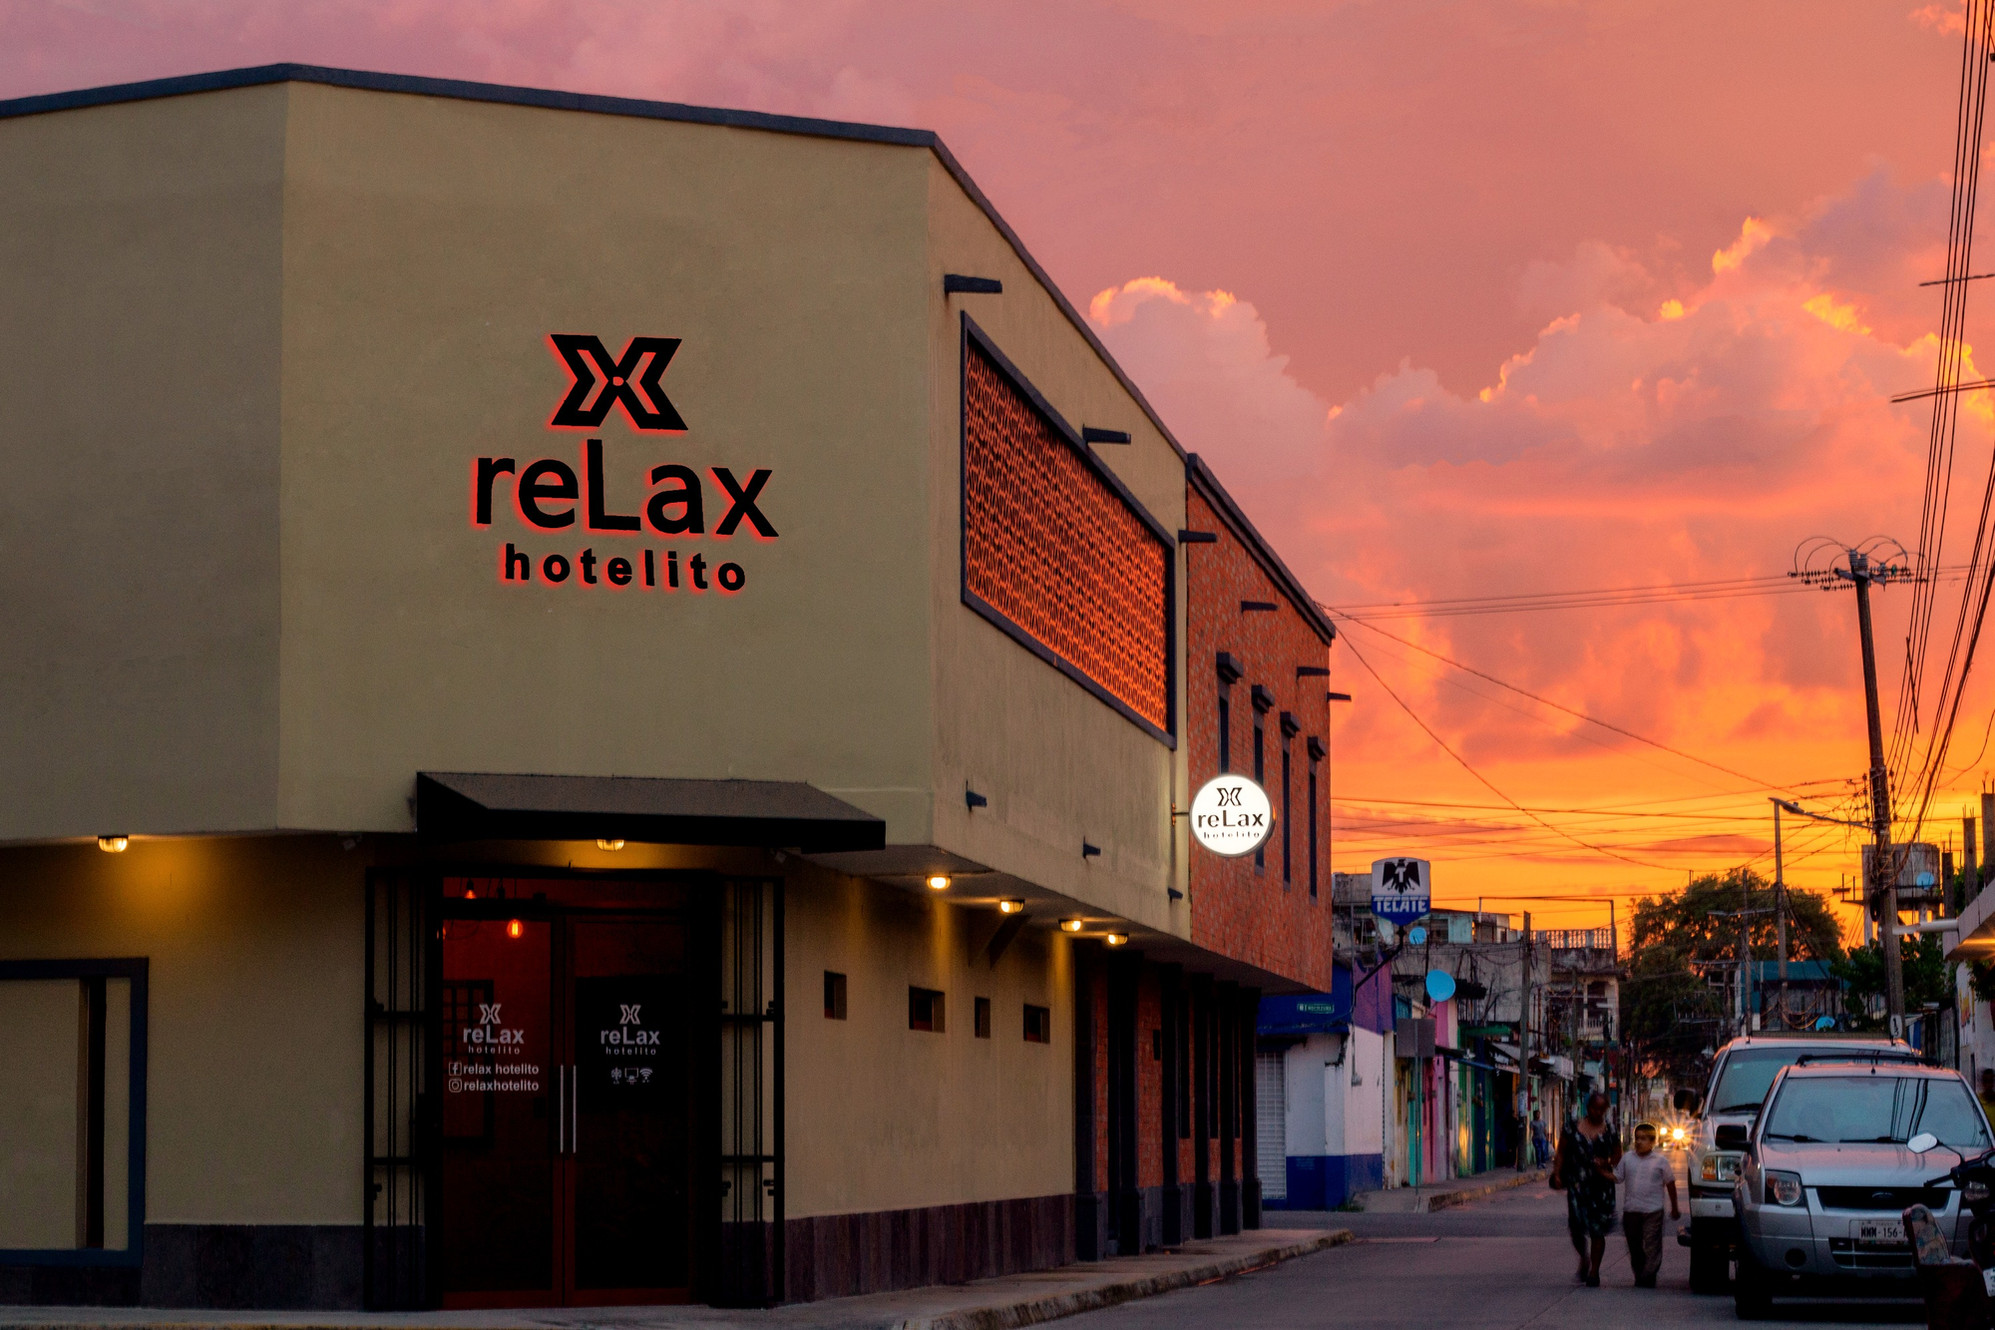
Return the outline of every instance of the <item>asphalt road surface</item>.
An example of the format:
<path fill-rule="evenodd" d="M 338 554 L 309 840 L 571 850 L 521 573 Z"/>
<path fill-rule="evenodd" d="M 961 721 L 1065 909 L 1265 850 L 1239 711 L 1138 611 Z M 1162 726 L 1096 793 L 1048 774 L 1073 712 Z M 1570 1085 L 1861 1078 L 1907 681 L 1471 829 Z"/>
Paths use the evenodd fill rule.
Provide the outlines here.
<path fill-rule="evenodd" d="M 1169 1327 L 1393 1327 L 1420 1326 L 1448 1330 L 1490 1327 L 1600 1327 L 1736 1323 L 1731 1296 L 1694 1296 L 1687 1287 L 1688 1253 L 1668 1232 L 1658 1289 L 1633 1288 L 1624 1238 L 1611 1233 L 1598 1290 L 1574 1283 L 1575 1258 L 1566 1231 L 1563 1195 L 1538 1186 L 1520 1188 L 1436 1214 L 1339 1214 L 1308 1216 L 1308 1226 L 1348 1227 L 1358 1241 L 1263 1271 L 1062 1321 L 1075 1330 L 1146 1330 Z M 1900 1303 L 1776 1303 L 1774 1325 L 1924 1325 L 1923 1309 L 1916 1300 Z M 1300 1227 L 1295 1217 L 1269 1213 L 1268 1227 Z"/>

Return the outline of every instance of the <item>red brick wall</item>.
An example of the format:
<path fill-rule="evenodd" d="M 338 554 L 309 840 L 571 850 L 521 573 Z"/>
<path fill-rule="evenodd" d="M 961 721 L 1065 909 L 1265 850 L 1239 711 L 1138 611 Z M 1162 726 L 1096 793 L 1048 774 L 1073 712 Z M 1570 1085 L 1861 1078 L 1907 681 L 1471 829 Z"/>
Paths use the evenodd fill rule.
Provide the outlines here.
<path fill-rule="evenodd" d="M 1160 978 L 1154 968 L 1145 965 L 1139 976 L 1136 1009 L 1136 1041 L 1138 1136 L 1137 1185 L 1141 1187 L 1161 1186 L 1163 1180 L 1161 1128 L 1163 1085 L 1163 1063 L 1157 1055 L 1162 1018 Z"/>
<path fill-rule="evenodd" d="M 1091 967 L 1088 983 L 1090 993 L 1088 1014 L 1094 1029 L 1092 1044 L 1094 1067 L 1093 1085 L 1094 1111 L 1094 1189 L 1100 1192 L 1109 1188 L 1109 1047 L 1108 984 L 1106 973 L 1098 967 Z"/>
<path fill-rule="evenodd" d="M 1257 870 L 1253 855 L 1224 859 L 1194 844 L 1189 851 L 1192 940 L 1202 947 L 1258 966 L 1324 992 L 1331 987 L 1331 928 L 1327 759 L 1318 769 L 1318 895 L 1313 902 L 1308 889 L 1307 785 L 1309 737 L 1328 743 L 1328 680 L 1320 676 L 1297 679 L 1296 666 L 1326 666 L 1329 651 L 1277 582 L 1271 578 L 1195 485 L 1188 487 L 1187 522 L 1192 529 L 1218 533 L 1218 542 L 1187 548 L 1186 704 L 1183 731 L 1193 791 L 1219 772 L 1217 652 L 1229 652 L 1243 673 L 1231 689 L 1231 770 L 1252 775 L 1253 686 L 1258 683 L 1275 697 L 1266 717 L 1266 791 L 1280 815 L 1280 712 L 1289 711 L 1302 728 L 1289 743 L 1293 781 L 1292 881 L 1283 888 L 1280 822 L 1266 842 L 1266 868 Z M 1275 612 L 1240 610 L 1241 600 L 1272 601 Z"/>

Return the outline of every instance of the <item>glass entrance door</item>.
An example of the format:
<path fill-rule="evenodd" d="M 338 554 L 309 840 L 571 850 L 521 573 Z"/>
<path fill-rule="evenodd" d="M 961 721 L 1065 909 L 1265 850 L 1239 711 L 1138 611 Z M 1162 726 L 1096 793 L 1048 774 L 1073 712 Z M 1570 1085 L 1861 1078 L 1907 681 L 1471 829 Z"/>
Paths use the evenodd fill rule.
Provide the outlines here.
<path fill-rule="evenodd" d="M 556 1114 L 566 1039 L 559 1038 L 555 1018 L 555 923 L 548 919 L 452 918 L 443 922 L 441 1015 L 442 1095 L 441 1275 L 449 1306 L 550 1305 L 559 1300 Z"/>
<path fill-rule="evenodd" d="M 471 903 L 462 887 L 446 894 L 446 913 L 479 915 L 445 919 L 442 931 L 442 1147 L 440 1269 L 447 1308 L 683 1302 L 688 1294 L 692 1208 L 690 1046 L 685 922 L 673 915 L 596 911 L 516 897 Z"/>
<path fill-rule="evenodd" d="M 572 1247 L 567 1301 L 580 1304 L 683 1301 L 687 1295 L 690 1224 L 689 1098 L 684 926 L 676 921 L 635 918 L 575 918 L 568 931 L 574 1022 L 571 1113 Z"/>

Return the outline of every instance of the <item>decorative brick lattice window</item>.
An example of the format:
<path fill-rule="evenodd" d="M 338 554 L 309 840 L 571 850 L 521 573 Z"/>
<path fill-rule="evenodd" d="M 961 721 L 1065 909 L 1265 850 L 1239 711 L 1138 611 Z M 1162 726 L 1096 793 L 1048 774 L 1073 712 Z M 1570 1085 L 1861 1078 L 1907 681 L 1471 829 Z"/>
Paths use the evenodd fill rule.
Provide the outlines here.
<path fill-rule="evenodd" d="M 1171 729 L 1169 653 L 1170 553 L 1166 544 L 1111 481 L 1105 478 L 975 339 L 965 339 L 963 550 L 966 597 L 1000 617 L 1160 733 Z"/>

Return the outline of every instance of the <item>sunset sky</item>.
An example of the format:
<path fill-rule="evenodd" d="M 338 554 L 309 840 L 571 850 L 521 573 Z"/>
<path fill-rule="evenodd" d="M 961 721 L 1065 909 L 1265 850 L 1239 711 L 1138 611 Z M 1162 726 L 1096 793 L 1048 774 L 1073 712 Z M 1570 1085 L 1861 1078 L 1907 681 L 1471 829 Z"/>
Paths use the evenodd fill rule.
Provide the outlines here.
<path fill-rule="evenodd" d="M 1332 607 L 1776 577 L 1810 536 L 1917 538 L 1930 403 L 1887 401 L 1932 383 L 1943 272 L 1960 64 L 1959 5 L 1781 0 L 1182 1 L 925 4 L 910 0 L 0 0 L 0 97 L 286 60 L 919 126 L 938 131 L 1188 446 L 1206 457 L 1312 591 Z M 1606 923 L 1609 901 L 1749 861 L 1771 871 L 1770 792 L 1847 814 L 1867 756 L 1851 596 L 1805 591 L 1533 612 L 1380 618 L 1350 629 L 1333 652 L 1334 686 L 1355 695 L 1335 729 L 1336 867 L 1356 871 L 1388 852 L 1431 856 L 1440 900 L 1532 909 L 1542 927 Z M 1960 838 L 1958 815 L 1993 773 L 1994 645 L 1966 695 L 1933 839 Z M 1945 564 L 1965 563 L 1995 428 L 1985 396 L 1964 405 Z M 1789 836 L 1789 880 L 1831 890 L 1857 867 L 1855 840 L 1817 825 Z M 1887 726 L 1901 685 L 1908 591 L 1879 594 L 1878 642 Z M 1409 643 L 1678 751 L 1649 747 L 1452 667 Z M 1995 290 L 1975 290 L 1966 322 L 1970 347 L 1995 315 Z M 1933 625 L 1942 658 L 1962 586 L 1945 583 Z M 1481 783 L 1409 718 L 1410 709 L 1489 783 Z"/>

